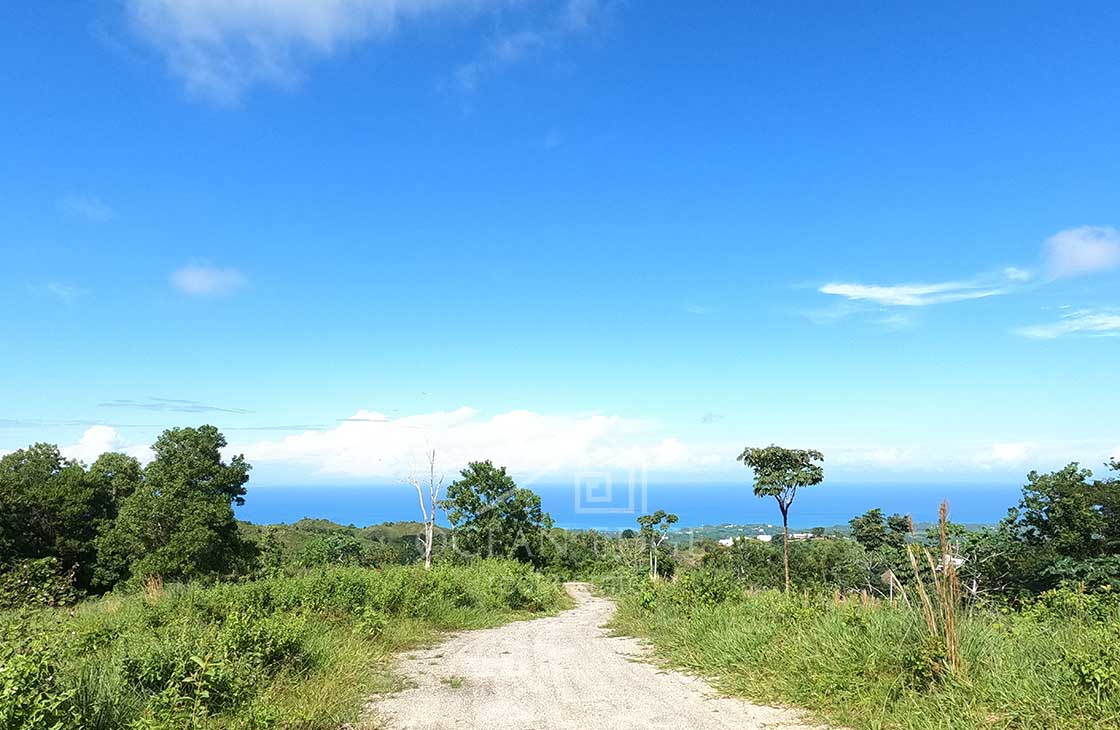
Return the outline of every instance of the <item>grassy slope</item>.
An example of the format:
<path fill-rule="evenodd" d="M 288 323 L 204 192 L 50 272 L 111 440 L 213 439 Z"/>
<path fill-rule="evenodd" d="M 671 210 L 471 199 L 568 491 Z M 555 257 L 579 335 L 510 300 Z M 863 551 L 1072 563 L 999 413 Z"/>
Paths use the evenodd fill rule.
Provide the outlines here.
<path fill-rule="evenodd" d="M 917 730 L 983 728 L 1049 729 L 1120 728 L 1120 616 L 1114 606 L 1078 605 L 1042 606 L 1022 614 L 983 613 L 963 620 L 961 633 L 966 670 L 960 675 L 939 671 L 938 654 L 923 639 L 917 616 L 907 609 L 879 603 L 865 606 L 770 592 L 748 594 L 716 605 L 702 605 L 678 588 L 663 587 L 623 597 L 614 625 L 619 632 L 650 638 L 660 656 L 670 664 L 706 675 L 723 691 L 762 702 L 802 706 L 826 720 L 856 728 L 903 728 Z"/>
<path fill-rule="evenodd" d="M 357 719 L 367 695 L 393 687 L 389 658 L 396 651 L 433 639 L 440 630 L 483 627 L 558 609 L 567 602 L 558 584 L 517 564 L 495 561 L 464 567 L 438 567 L 429 574 L 416 567 L 326 570 L 299 576 L 209 587 L 177 587 L 86 602 L 73 611 L 58 610 L 0 616 L 0 706 L 6 697 L 21 699 L 0 707 L 0 726 L 11 729 L 48 727 L 59 718 L 63 728 L 334 728 Z"/>

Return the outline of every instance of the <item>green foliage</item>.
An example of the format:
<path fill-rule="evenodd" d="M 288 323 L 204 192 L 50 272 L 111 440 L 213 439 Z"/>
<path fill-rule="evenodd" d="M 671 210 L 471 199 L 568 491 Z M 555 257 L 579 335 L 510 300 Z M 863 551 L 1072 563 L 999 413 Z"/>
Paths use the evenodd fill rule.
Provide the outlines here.
<path fill-rule="evenodd" d="M 57 559 L 65 571 L 73 569 L 76 586 L 84 590 L 93 583 L 96 553 L 94 542 L 97 535 L 115 516 L 114 488 L 123 488 L 128 476 L 123 472 L 114 478 L 105 476 L 117 459 L 98 459 L 98 470 L 87 473 L 79 463 L 62 457 L 57 446 L 39 443 L 0 457 L 0 567 L 21 560 L 52 557 Z"/>
<path fill-rule="evenodd" d="M 760 497 L 773 496 L 778 502 L 784 515 L 794 498 L 797 488 L 818 485 L 823 479 L 823 469 L 817 462 L 823 461 L 823 456 L 819 451 L 811 450 L 789 449 L 773 445 L 759 448 L 746 447 L 736 459 L 741 462 L 754 473 L 753 489 L 756 496 Z"/>
<path fill-rule="evenodd" d="M 130 578 L 142 580 L 152 576 L 168 579 L 189 579 L 210 575 L 230 574 L 244 568 L 251 555 L 251 546 L 241 540 L 231 505 L 242 504 L 250 467 L 241 456 L 234 456 L 228 464 L 222 461 L 220 450 L 226 446 L 225 438 L 212 425 L 195 428 L 177 428 L 164 431 L 153 446 L 155 457 L 144 470 L 142 483 L 121 500 L 118 517 L 99 541 L 99 558 L 106 581 Z"/>
<path fill-rule="evenodd" d="M 857 543 L 850 540 L 822 538 L 789 543 L 789 560 L 793 585 L 799 589 L 814 592 L 850 591 L 863 589 L 873 582 L 877 583 L 883 566 Z M 732 546 L 713 550 L 703 556 L 702 563 L 706 568 L 724 571 L 734 576 L 742 585 L 756 589 L 781 588 L 784 584 L 782 547 L 773 543 L 765 543 L 750 539 L 736 540 Z"/>
<path fill-rule="evenodd" d="M 434 630 L 479 627 L 559 607 L 564 595 L 557 582 L 519 562 L 479 561 L 468 566 L 439 565 L 427 572 L 417 565 L 373 570 L 357 567 L 326 568 L 304 575 L 198 587 L 175 587 L 85 602 L 72 611 L 43 611 L 33 614 L 0 614 L 0 728 L 39 730 L 60 722 L 59 730 L 107 730 L 119 728 L 335 728 L 355 718 L 374 682 L 386 682 L 387 667 L 370 661 L 430 636 Z"/>
<path fill-rule="evenodd" d="M 757 497 L 774 497 L 779 507 L 783 522 L 783 534 L 788 533 L 788 514 L 798 489 L 819 484 L 824 478 L 823 467 L 819 464 L 824 458 L 820 451 L 792 449 L 772 445 L 767 447 L 756 448 L 746 447 L 737 458 L 754 473 L 753 490 Z M 785 590 L 789 591 L 792 584 L 788 540 L 783 539 L 783 569 Z"/>
<path fill-rule="evenodd" d="M 8 730 L 67 730 L 80 728 L 79 719 L 72 706 L 75 691 L 62 685 L 58 677 L 57 648 L 42 634 L 21 623 L 6 628 L 4 639 L 0 644 L 0 726 Z"/>
<path fill-rule="evenodd" d="M 725 571 L 705 570 L 694 570 L 684 573 L 677 584 L 678 593 L 682 596 L 687 603 L 695 605 L 715 605 L 731 599 L 739 595 L 743 589 L 742 584 L 737 581 L 733 575 Z"/>
<path fill-rule="evenodd" d="M 339 532 L 314 537 L 304 548 L 300 560 L 303 565 L 308 566 L 339 565 L 358 565 L 367 564 L 366 557 L 366 551 L 361 541 L 350 534 Z"/>
<path fill-rule="evenodd" d="M 910 522 L 906 517 L 898 514 L 893 514 L 885 519 L 881 509 L 875 508 L 849 521 L 852 537 L 869 552 L 887 548 L 900 549 L 905 545 L 906 537 L 910 530 Z"/>
<path fill-rule="evenodd" d="M 903 603 L 768 591 L 735 591 L 719 600 L 699 600 L 714 577 L 705 570 L 682 573 L 674 583 L 651 584 L 622 593 L 613 628 L 650 639 L 659 655 L 673 665 L 710 677 L 720 691 L 762 702 L 804 707 L 827 721 L 858 730 L 888 728 L 915 730 L 1013 728 L 1017 730 L 1081 730 L 1085 728 L 1117 728 L 1120 715 L 1120 603 L 1111 593 L 1095 594 L 1066 589 L 1050 593 L 1024 611 L 979 609 L 961 618 L 960 631 L 964 674 L 948 671 L 944 647 L 924 636 L 920 614 Z"/>
<path fill-rule="evenodd" d="M 63 571 L 58 558 L 48 557 L 38 559 L 18 560 L 5 572 L 0 575 L 0 609 L 8 609 L 21 607 L 52 607 L 73 605 L 78 599 L 79 594 L 75 587 L 75 570 Z"/>
<path fill-rule="evenodd" d="M 528 489 L 519 488 L 504 467 L 498 468 L 489 461 L 471 463 L 461 472 L 461 476 L 448 487 L 446 499 L 441 503 L 454 529 L 455 548 L 463 553 L 477 556 L 510 558 L 542 565 L 545 551 L 544 541 L 552 523 L 551 517 L 542 511 L 540 497 Z"/>

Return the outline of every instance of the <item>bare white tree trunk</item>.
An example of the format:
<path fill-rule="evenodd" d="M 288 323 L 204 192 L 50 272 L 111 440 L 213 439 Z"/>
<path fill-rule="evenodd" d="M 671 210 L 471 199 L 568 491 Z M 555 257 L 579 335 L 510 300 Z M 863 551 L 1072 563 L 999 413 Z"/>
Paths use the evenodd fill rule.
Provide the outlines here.
<path fill-rule="evenodd" d="M 428 464 L 428 474 L 426 480 L 413 475 L 409 476 L 408 481 L 417 491 L 422 515 L 424 532 L 421 539 L 423 548 L 425 569 L 430 569 L 431 565 L 434 540 L 434 529 L 440 492 L 443 482 L 443 475 L 437 480 L 435 475 L 436 453 L 433 449 L 426 453 Z"/>

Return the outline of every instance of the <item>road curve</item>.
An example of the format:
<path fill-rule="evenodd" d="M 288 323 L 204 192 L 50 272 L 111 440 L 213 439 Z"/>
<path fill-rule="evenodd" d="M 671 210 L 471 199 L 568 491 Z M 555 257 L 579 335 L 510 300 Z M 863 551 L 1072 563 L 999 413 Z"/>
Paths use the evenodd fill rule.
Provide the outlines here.
<path fill-rule="evenodd" d="M 512 623 L 501 627 L 458 634 L 435 646 L 403 657 L 399 667 L 410 688 L 372 699 L 368 709 L 370 723 L 391 730 L 479 729 L 494 730 L 585 730 L 589 728 L 679 730 L 754 729 L 809 730 L 820 727 L 808 724 L 795 711 L 758 705 L 732 698 L 720 697 L 702 680 L 673 671 L 664 671 L 642 660 L 648 655 L 636 639 L 610 636 L 602 627 L 615 611 L 613 602 L 593 595 L 588 584 L 565 584 L 577 607 L 551 617 Z"/>

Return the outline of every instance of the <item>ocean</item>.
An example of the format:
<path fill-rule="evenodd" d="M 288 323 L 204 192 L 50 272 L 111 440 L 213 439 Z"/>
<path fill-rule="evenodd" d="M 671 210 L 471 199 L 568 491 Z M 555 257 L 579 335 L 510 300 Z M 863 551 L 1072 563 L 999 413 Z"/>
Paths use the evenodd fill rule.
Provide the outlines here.
<path fill-rule="evenodd" d="M 637 515 L 662 509 L 679 515 L 678 527 L 731 524 L 781 523 L 775 500 L 755 498 L 748 483 L 652 484 L 645 486 L 589 484 L 580 485 L 538 484 L 528 485 L 541 496 L 543 508 L 552 515 L 556 526 L 566 528 L 616 530 L 635 527 Z M 827 483 L 799 491 L 790 513 L 790 526 L 802 529 L 842 524 L 871 508 L 911 515 L 915 521 L 935 521 L 942 499 L 950 503 L 950 520 L 968 523 L 994 523 L 1004 517 L 1008 508 L 1017 504 L 1021 488 L 1020 484 L 853 484 Z M 304 517 L 323 518 L 339 523 L 361 526 L 383 522 L 420 519 L 416 491 L 409 485 L 339 485 L 255 486 L 250 483 L 245 505 L 236 508 L 237 518 L 260 524 L 294 522 Z"/>

